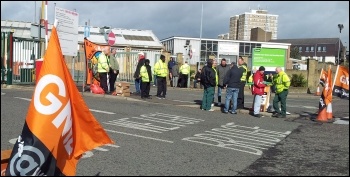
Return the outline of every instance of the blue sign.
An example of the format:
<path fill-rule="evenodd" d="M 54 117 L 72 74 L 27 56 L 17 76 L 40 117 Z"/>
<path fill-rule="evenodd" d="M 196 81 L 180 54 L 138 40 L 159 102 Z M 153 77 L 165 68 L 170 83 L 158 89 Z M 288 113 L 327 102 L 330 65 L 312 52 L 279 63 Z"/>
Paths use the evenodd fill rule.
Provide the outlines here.
<path fill-rule="evenodd" d="M 84 37 L 89 37 L 90 35 L 90 27 L 89 26 L 85 26 L 84 31 Z"/>

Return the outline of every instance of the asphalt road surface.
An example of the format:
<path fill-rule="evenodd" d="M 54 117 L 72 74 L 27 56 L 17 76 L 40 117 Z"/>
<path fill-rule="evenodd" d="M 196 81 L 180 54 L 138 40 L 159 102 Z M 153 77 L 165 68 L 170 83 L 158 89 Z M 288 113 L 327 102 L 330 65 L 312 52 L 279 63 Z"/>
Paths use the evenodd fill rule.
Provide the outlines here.
<path fill-rule="evenodd" d="M 210 112 L 199 110 L 198 105 L 202 92 L 198 90 L 169 89 L 166 101 L 155 99 L 140 102 L 139 96 L 132 96 L 127 100 L 119 97 L 94 95 L 84 92 L 83 97 L 90 110 L 116 144 L 102 146 L 93 150 L 86 152 L 77 167 L 77 175 L 99 175 L 103 176 L 112 175 L 174 176 L 178 175 L 185 176 L 193 175 L 198 176 L 222 175 L 229 176 L 251 176 L 304 175 L 349 176 L 349 124 L 317 123 L 309 119 L 317 110 L 319 97 L 291 94 L 288 100 L 288 111 L 303 116 L 287 121 L 281 119 L 266 117 L 258 119 L 247 114 L 223 114 L 218 111 Z M 21 132 L 33 90 L 29 89 L 1 89 L 6 94 L 1 96 L 1 149 L 11 149 L 15 140 Z M 345 118 L 349 113 L 349 101 L 334 98 L 333 105 L 333 116 Z M 252 96 L 246 95 L 246 106 L 251 105 Z M 151 94 L 156 93 L 153 87 Z"/>

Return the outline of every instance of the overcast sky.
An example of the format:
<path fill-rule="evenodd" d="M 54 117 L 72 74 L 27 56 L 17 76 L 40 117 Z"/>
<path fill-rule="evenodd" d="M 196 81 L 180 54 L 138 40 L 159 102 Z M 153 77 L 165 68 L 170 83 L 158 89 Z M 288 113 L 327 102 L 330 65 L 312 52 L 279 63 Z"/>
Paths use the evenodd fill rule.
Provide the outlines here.
<path fill-rule="evenodd" d="M 338 24 L 343 24 L 344 28 L 341 34 L 341 39 L 344 45 L 349 45 L 349 1 L 327 1 L 321 2 L 315 1 L 275 2 L 254 1 L 190 1 L 192 2 L 182 1 L 161 2 L 157 1 L 117 1 L 113 2 L 97 1 L 48 1 L 48 19 L 51 24 L 54 19 L 54 2 L 58 7 L 70 10 L 76 10 L 79 14 L 79 25 L 84 25 L 90 18 L 90 24 L 95 27 L 110 26 L 116 28 L 151 30 L 160 40 L 171 36 L 200 37 L 201 22 L 202 2 L 203 2 L 203 11 L 202 38 L 217 38 L 218 34 L 229 33 L 229 21 L 231 16 L 238 15 L 249 11 L 249 9 L 258 9 L 259 5 L 261 9 L 267 9 L 270 14 L 279 15 L 278 22 L 278 39 L 301 38 L 339 38 L 339 33 Z M 39 17 L 39 9 L 41 5 L 41 1 L 1 1 L 1 20 L 24 21 L 29 22 L 38 21 Z M 37 13 L 35 18 L 35 3 Z"/>

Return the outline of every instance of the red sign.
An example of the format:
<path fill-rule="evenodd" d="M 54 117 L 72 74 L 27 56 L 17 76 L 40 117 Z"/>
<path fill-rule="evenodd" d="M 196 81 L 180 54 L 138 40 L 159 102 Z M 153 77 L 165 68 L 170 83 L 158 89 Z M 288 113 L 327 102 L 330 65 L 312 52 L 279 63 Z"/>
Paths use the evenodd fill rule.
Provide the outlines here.
<path fill-rule="evenodd" d="M 108 43 L 110 46 L 114 45 L 116 40 L 115 35 L 112 31 L 108 34 Z"/>

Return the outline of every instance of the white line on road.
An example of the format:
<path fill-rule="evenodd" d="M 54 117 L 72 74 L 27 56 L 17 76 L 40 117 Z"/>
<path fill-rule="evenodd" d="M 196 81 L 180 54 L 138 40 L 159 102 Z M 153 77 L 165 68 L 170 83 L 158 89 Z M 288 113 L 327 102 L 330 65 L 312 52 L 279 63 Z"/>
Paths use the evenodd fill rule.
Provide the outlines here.
<path fill-rule="evenodd" d="M 155 140 L 169 143 L 173 143 L 173 141 L 164 140 L 162 139 L 158 139 L 156 138 L 143 136 L 139 135 L 126 133 L 124 132 L 120 132 L 112 130 L 105 129 L 105 131 L 116 133 L 127 135 L 138 137 L 143 138 Z"/>
<path fill-rule="evenodd" d="M 177 100 L 171 100 L 174 101 L 181 102 L 192 103 L 196 103 L 192 101 L 187 101 Z"/>
<path fill-rule="evenodd" d="M 24 100 L 29 101 L 31 101 L 31 99 L 27 98 L 17 97 L 13 97 L 15 98 Z"/>
<path fill-rule="evenodd" d="M 89 109 L 90 111 L 95 112 L 109 114 L 116 114 L 116 113 L 104 111 L 92 109 Z"/>
<path fill-rule="evenodd" d="M 117 114 L 115 113 L 106 111 L 91 109 L 89 109 L 90 111 L 95 112 L 107 114 L 113 115 L 111 114 Z M 27 98 L 17 97 L 13 97 L 15 98 L 24 100 L 29 101 L 31 101 L 31 99 Z"/>

